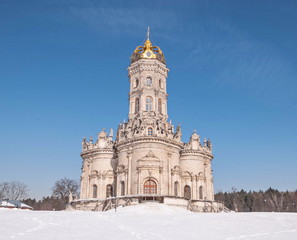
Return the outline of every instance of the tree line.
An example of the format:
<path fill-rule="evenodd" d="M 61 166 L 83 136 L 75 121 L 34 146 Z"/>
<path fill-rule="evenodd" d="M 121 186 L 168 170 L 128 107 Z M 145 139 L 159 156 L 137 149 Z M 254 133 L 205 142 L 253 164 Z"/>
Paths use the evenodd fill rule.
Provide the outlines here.
<path fill-rule="evenodd" d="M 225 207 L 233 211 L 240 212 L 297 212 L 297 191 L 280 191 L 276 189 L 270 188 L 265 191 L 250 191 L 248 192 L 243 190 L 239 191 L 233 188 L 231 192 L 219 192 L 215 194 L 215 200 L 219 201 L 224 203 Z"/>
<path fill-rule="evenodd" d="M 23 183 L 15 181 L 7 182 L 0 182 L 0 199 L 19 200 L 26 204 L 30 206 L 35 210 L 65 210 L 67 204 L 69 200 L 69 193 L 74 196 L 78 196 L 79 192 L 79 185 L 77 181 L 66 178 L 64 178 L 55 182 L 51 190 L 51 196 L 44 197 L 38 201 L 35 199 L 28 198 L 28 186 Z"/>
<path fill-rule="evenodd" d="M 270 188 L 265 191 L 249 191 L 241 190 L 239 191 L 234 188 L 229 192 L 219 192 L 215 194 L 215 200 L 224 203 L 225 207 L 233 211 L 240 212 L 297 212 L 297 191 L 280 191 L 276 189 Z M 0 199 L 19 200 L 30 206 L 35 210 L 64 210 L 69 200 L 69 193 L 74 196 L 78 196 L 79 192 L 79 185 L 77 181 L 66 178 L 64 178 L 55 182 L 52 188 L 51 196 L 47 196 L 39 200 L 28 198 L 28 188 L 26 184 L 15 181 L 9 182 L 0 182 Z"/>

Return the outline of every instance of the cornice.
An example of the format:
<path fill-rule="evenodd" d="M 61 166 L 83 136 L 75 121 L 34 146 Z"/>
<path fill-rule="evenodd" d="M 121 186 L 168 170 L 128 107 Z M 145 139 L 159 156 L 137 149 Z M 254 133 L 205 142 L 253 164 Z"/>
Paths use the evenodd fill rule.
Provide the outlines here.
<path fill-rule="evenodd" d="M 124 145 L 129 145 L 138 142 L 144 142 L 142 143 L 148 142 L 150 143 L 155 142 L 164 143 L 172 145 L 178 148 L 181 150 L 183 146 L 183 143 L 181 142 L 179 143 L 175 141 L 169 139 L 158 137 L 154 137 L 142 136 L 140 137 L 136 137 L 129 139 L 123 141 L 115 144 L 115 148 L 118 150 L 122 150 L 120 149 L 126 146 Z"/>
<path fill-rule="evenodd" d="M 199 155 L 205 157 L 205 156 L 211 158 L 211 160 L 214 156 L 210 153 L 208 153 L 200 150 L 184 149 L 186 150 L 182 150 L 181 154 L 181 158 L 182 156 L 191 155 Z"/>
<path fill-rule="evenodd" d="M 81 157 L 92 154 L 108 153 L 114 153 L 114 152 L 113 148 L 107 148 L 103 149 L 96 148 L 92 149 L 85 151 L 80 154 Z"/>
<path fill-rule="evenodd" d="M 166 66 L 166 65 L 157 61 L 147 62 L 142 61 L 138 61 L 128 67 L 128 75 L 130 76 L 139 72 L 146 71 L 153 71 L 161 74 L 166 77 L 169 70 Z"/>

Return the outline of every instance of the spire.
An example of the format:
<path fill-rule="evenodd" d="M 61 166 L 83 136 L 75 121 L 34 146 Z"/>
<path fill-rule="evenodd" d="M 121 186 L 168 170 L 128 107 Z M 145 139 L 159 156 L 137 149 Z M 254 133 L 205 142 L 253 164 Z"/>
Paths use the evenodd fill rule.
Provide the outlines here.
<path fill-rule="evenodd" d="M 147 40 L 150 40 L 150 27 L 148 25 L 147 36 Z"/>

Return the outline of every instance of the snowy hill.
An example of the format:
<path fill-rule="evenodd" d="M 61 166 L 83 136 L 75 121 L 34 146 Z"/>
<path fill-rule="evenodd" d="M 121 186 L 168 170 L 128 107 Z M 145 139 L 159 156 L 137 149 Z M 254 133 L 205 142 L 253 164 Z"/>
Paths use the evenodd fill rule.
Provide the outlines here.
<path fill-rule="evenodd" d="M 158 240 L 168 239 L 172 240 L 181 239 L 224 239 L 229 240 L 234 239 L 297 240 L 297 213 L 194 213 L 181 208 L 168 206 L 160 204 L 140 204 L 142 205 L 132 206 L 106 212 L 94 212 L 72 211 L 53 212 L 21 210 L 10 210 L 4 209 L 0 210 L 0 239 L 57 240 L 108 239 L 151 239 Z"/>

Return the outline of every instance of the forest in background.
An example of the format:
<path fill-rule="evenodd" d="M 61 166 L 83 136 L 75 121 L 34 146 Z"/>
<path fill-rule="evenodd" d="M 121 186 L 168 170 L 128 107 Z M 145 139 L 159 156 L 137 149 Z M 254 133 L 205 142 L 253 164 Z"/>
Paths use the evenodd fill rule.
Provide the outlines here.
<path fill-rule="evenodd" d="M 215 194 L 215 200 L 219 201 L 224 203 L 225 207 L 233 211 L 240 212 L 296 212 L 297 196 L 297 191 L 279 191 L 276 189 L 270 188 L 265 191 L 251 191 L 247 192 L 243 190 L 239 191 L 233 188 L 231 192 L 219 192 Z"/>
<path fill-rule="evenodd" d="M 230 210 L 238 212 L 297 212 L 297 191 L 279 191 L 275 189 L 270 188 L 265 191 L 249 191 L 249 192 L 242 190 L 238 191 L 234 189 L 229 192 L 219 192 L 215 194 L 215 200 L 218 201 L 223 202 L 226 207 Z M 27 199 L 23 202 L 31 206 L 36 210 L 64 210 L 66 206 L 66 201 L 58 197 L 50 196 L 52 197 L 45 197 L 41 200 L 37 201 L 34 199 Z"/>

